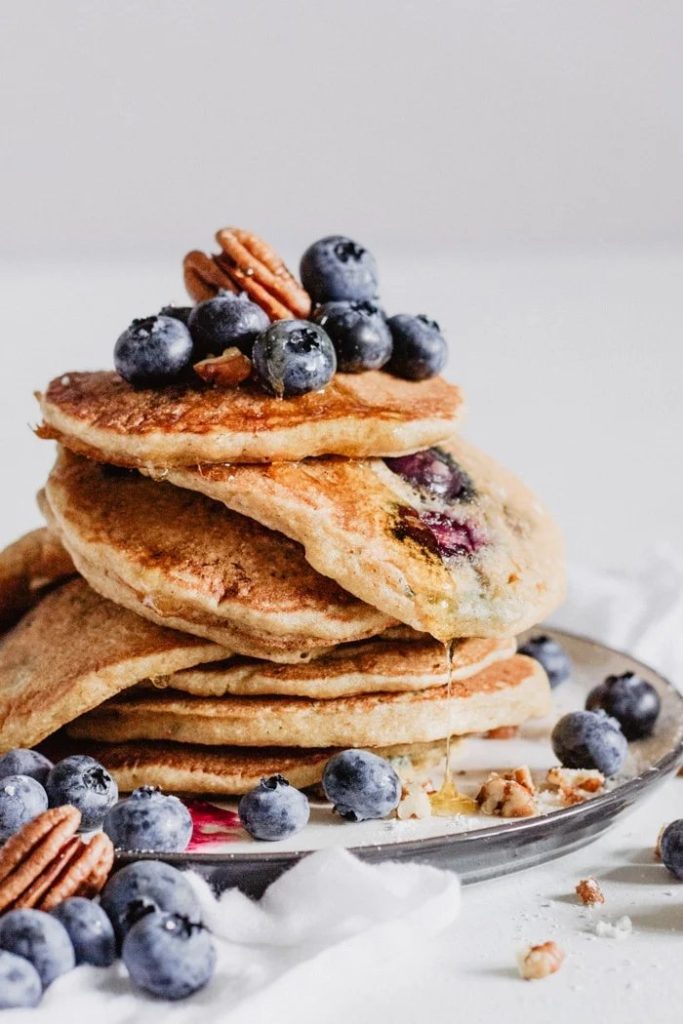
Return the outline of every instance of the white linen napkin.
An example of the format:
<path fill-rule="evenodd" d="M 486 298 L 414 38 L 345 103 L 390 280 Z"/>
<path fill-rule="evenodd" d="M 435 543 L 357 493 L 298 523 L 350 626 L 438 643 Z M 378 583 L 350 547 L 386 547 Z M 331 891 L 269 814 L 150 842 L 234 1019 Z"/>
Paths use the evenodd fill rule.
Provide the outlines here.
<path fill-rule="evenodd" d="M 380 1021 L 390 999 L 399 999 L 425 972 L 436 935 L 455 921 L 460 909 L 460 884 L 455 874 L 424 865 L 366 864 L 340 849 L 313 853 L 274 883 L 258 903 L 233 888 L 216 901 L 205 882 L 196 875 L 190 876 L 202 903 L 205 920 L 215 937 L 218 953 L 216 973 L 208 988 L 183 1002 L 169 1003 L 134 992 L 121 962 L 106 970 L 83 966 L 53 982 L 36 1011 L 8 1011 L 2 1021 L 34 1021 L 46 1024 L 151 1024 L 158 1021 L 245 1024 L 347 1020 L 361 1004 Z"/>

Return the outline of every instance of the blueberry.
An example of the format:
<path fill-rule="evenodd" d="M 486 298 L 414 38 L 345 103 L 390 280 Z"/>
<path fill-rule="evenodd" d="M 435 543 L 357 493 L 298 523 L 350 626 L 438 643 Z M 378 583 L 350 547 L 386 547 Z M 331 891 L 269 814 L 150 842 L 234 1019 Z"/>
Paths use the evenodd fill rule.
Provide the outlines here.
<path fill-rule="evenodd" d="M 116 957 L 116 942 L 112 923 L 100 905 L 92 900 L 82 897 L 71 897 L 57 906 L 51 913 L 65 928 L 73 945 L 77 964 L 86 963 L 96 966 L 105 967 L 111 965 Z"/>
<path fill-rule="evenodd" d="M 359 821 L 386 817 L 396 808 L 400 800 L 402 787 L 399 777 L 389 762 L 375 754 L 362 750 L 351 749 L 336 754 L 326 763 L 322 783 L 327 798 L 333 803 L 335 811 L 348 821 Z"/>
<path fill-rule="evenodd" d="M 378 293 L 378 278 L 376 262 L 371 253 L 359 244 L 344 236 L 336 235 L 326 237 L 312 244 L 301 258 L 300 273 L 302 284 L 315 304 L 339 300 L 373 300 Z"/>
<path fill-rule="evenodd" d="M 339 371 L 353 373 L 381 368 L 390 358 L 392 350 L 392 338 L 383 312 L 376 304 L 366 301 L 334 301 L 316 307 L 311 319 L 325 329 L 335 348 Z"/>
<path fill-rule="evenodd" d="M 307 797 L 299 790 L 291 786 L 283 776 L 276 775 L 269 778 L 262 779 L 258 786 L 242 797 L 238 806 L 238 812 L 242 826 L 254 838 L 259 840 L 274 841 L 286 838 L 299 832 L 309 822 L 310 806 Z"/>
<path fill-rule="evenodd" d="M 271 320 L 262 308 L 250 300 L 245 293 L 235 294 L 228 292 L 220 292 L 217 296 L 199 303 L 192 309 L 188 324 L 198 358 L 221 355 L 228 347 L 237 347 L 250 357 L 254 341 L 258 335 L 268 328 Z"/>
<path fill-rule="evenodd" d="M 215 968 L 216 954 L 214 943 L 209 933 L 203 926 L 180 915 L 165 913 L 154 913 L 141 919 L 130 929 L 123 943 L 122 954 L 123 960 L 134 983 L 143 990 L 168 1000 L 176 1000 L 186 998 L 206 985 L 212 976 Z"/>
<path fill-rule="evenodd" d="M 63 925 L 50 914 L 31 909 L 11 910 L 0 919 L 0 948 L 25 958 L 34 965 L 44 989 L 57 977 L 73 969 L 76 963 L 74 949 L 68 934 Z"/>
<path fill-rule="evenodd" d="M 186 326 L 188 326 L 189 319 L 194 307 L 190 306 L 182 306 L 166 305 L 159 312 L 159 316 L 169 317 L 178 320 Z"/>
<path fill-rule="evenodd" d="M 570 677 L 572 669 L 571 661 L 565 650 L 558 642 L 546 635 L 539 635 L 528 640 L 518 648 L 518 652 L 534 659 L 540 663 L 545 670 L 552 688 L 556 686 Z"/>
<path fill-rule="evenodd" d="M 187 848 L 192 832 L 192 818 L 187 808 L 177 797 L 165 795 L 153 786 L 144 786 L 133 791 L 129 798 L 121 801 L 108 811 L 103 824 L 103 830 L 110 837 L 116 848 L 129 851 L 182 852 Z"/>
<path fill-rule="evenodd" d="M 193 360 L 193 344 L 188 328 L 177 318 L 159 315 L 135 320 L 119 337 L 114 348 L 114 362 L 116 370 L 125 380 L 134 385 L 145 385 L 160 384 L 177 379 Z"/>
<path fill-rule="evenodd" d="M 283 320 L 274 323 L 256 339 L 253 346 L 252 357 L 255 368 L 264 385 L 279 397 L 301 395 L 311 391 L 321 390 L 329 383 L 335 373 L 337 364 L 335 350 L 329 337 L 321 327 L 306 321 L 296 320 Z"/>
<path fill-rule="evenodd" d="M 619 675 L 611 675 L 589 693 L 586 703 L 587 710 L 603 710 L 618 721 L 624 734 L 629 741 L 650 735 L 660 711 L 661 701 L 654 687 L 631 671 Z"/>
<path fill-rule="evenodd" d="M 683 819 L 679 819 L 670 823 L 662 832 L 659 842 L 662 861 L 671 873 L 683 882 Z"/>
<path fill-rule="evenodd" d="M 410 484 L 430 497 L 435 497 L 447 502 L 472 500 L 476 495 L 473 482 L 466 472 L 449 453 L 438 447 L 434 447 L 413 454 L 394 458 L 385 458 L 384 461 L 390 470 L 400 476 Z"/>
<path fill-rule="evenodd" d="M 33 964 L 23 957 L 2 949 L 0 953 L 0 1010 L 5 1009 L 36 1007 L 40 1001 L 42 994 L 42 986 L 40 977 Z"/>
<path fill-rule="evenodd" d="M 627 742 L 617 721 L 600 711 L 579 711 L 566 714 L 555 725 L 551 738 L 554 752 L 564 767 L 575 769 L 597 769 L 606 776 L 616 775 L 622 769 L 627 753 Z"/>
<path fill-rule="evenodd" d="M 0 779 L 10 775 L 18 775 L 29 776 L 44 785 L 49 772 L 53 766 L 51 761 L 35 750 L 23 748 L 16 748 L 0 757 Z"/>
<path fill-rule="evenodd" d="M 118 799 L 118 788 L 116 782 L 101 764 L 93 758 L 86 755 L 73 755 L 58 762 L 49 774 L 46 785 L 50 806 L 73 805 L 82 813 L 80 830 L 90 830 L 100 826 L 107 812 Z"/>
<path fill-rule="evenodd" d="M 161 861 L 142 860 L 124 866 L 109 879 L 101 895 L 101 905 L 111 920 L 119 942 L 134 923 L 141 917 L 153 911 L 160 911 L 177 914 L 197 922 L 201 920 L 200 906 L 191 885 L 179 870 Z"/>
<path fill-rule="evenodd" d="M 390 318 L 388 322 L 393 341 L 393 353 L 386 369 L 396 376 L 410 380 L 419 381 L 429 378 L 439 373 L 447 362 L 447 345 L 437 323 L 423 315 L 414 316 L 399 314 Z"/>
<path fill-rule="evenodd" d="M 448 511 L 426 510 L 419 511 L 409 506 L 398 506 L 396 510 L 396 520 L 393 530 L 395 536 L 400 540 L 409 539 L 442 558 L 474 556 L 487 542 L 487 536 L 477 522 Z"/>
<path fill-rule="evenodd" d="M 16 833 L 27 823 L 46 810 L 48 806 L 48 799 L 44 787 L 32 777 L 21 775 L 10 775 L 0 779 L 0 844 Z"/>

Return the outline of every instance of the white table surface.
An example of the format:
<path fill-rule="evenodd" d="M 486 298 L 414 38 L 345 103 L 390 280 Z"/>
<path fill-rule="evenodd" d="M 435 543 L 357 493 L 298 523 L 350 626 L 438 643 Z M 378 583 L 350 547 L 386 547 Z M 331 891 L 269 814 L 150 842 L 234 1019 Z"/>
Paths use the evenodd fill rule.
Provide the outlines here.
<path fill-rule="evenodd" d="M 545 496 L 565 528 L 572 557 L 588 564 L 621 567 L 640 565 L 655 542 L 683 551 L 682 480 L 679 449 L 683 428 L 682 375 L 683 253 L 661 252 L 505 255 L 384 262 L 385 293 L 390 310 L 424 309 L 442 320 L 452 341 L 450 376 L 466 385 L 470 404 L 468 434 L 514 467 Z M 391 989 L 392 1021 L 499 1021 L 568 1024 L 583 1020 L 667 1022 L 680 1019 L 683 990 L 683 887 L 651 858 L 660 824 L 683 815 L 683 779 L 673 779 L 641 808 L 592 846 L 540 868 L 466 889 L 461 919 L 449 932 L 423 949 L 435 984 L 422 991 L 423 965 L 417 960 L 413 975 L 396 977 L 378 954 L 376 1006 L 355 1005 L 353 991 L 341 980 L 335 999 L 335 1021 L 346 1011 L 360 1020 L 382 1020 L 383 996 Z M 5 482 L 0 538 L 4 543 L 40 521 L 32 498 L 50 466 L 50 446 L 33 439 L 27 425 L 38 420 L 30 392 L 62 370 L 109 366 L 114 339 L 130 320 L 182 295 L 175 259 L 166 266 L 5 266 L 0 328 L 3 345 L 3 400 L 0 404 L 0 456 Z M 622 941 L 594 937 L 590 926 L 597 913 L 580 908 L 573 895 L 575 883 L 590 873 L 602 882 L 608 903 L 600 913 L 612 920 L 628 913 L 634 934 Z M 515 968 L 516 949 L 552 938 L 569 954 L 560 974 L 543 982 L 521 983 Z M 282 1021 L 296 1019 L 295 1008 L 283 1008 Z"/>

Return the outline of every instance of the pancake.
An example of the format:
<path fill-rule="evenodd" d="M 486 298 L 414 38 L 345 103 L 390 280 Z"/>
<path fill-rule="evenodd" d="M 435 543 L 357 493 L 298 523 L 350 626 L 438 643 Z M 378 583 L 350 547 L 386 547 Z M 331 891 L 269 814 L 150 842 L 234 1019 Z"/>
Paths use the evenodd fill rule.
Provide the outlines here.
<path fill-rule="evenodd" d="M 14 624 L 56 584 L 75 574 L 76 570 L 71 559 L 56 537 L 44 527 L 26 534 L 0 552 L 0 631 Z"/>
<path fill-rule="evenodd" d="M 375 692 L 409 692 L 447 684 L 447 670 L 444 646 L 431 638 L 409 641 L 372 640 L 342 646 L 312 661 L 296 665 L 284 665 L 238 658 L 223 663 L 202 665 L 140 684 L 144 688 L 172 689 L 203 697 L 279 695 L 305 697 L 324 700 Z M 495 662 L 511 657 L 517 648 L 514 640 L 490 640 L 465 639 L 454 642 L 452 657 L 453 680 L 459 680 L 474 675 Z"/>
<path fill-rule="evenodd" d="M 455 735 L 486 731 L 502 726 L 516 725 L 550 710 L 550 691 L 547 677 L 538 662 L 518 654 L 454 685 L 449 699 L 447 686 L 406 693 L 364 695 L 327 700 L 281 697 L 226 697 L 214 699 L 172 695 L 126 694 L 99 707 L 67 726 L 69 737 L 119 742 L 142 739 L 195 743 L 212 746 L 359 747 L 432 741 Z"/>
<path fill-rule="evenodd" d="M 116 470 L 62 451 L 46 485 L 47 514 L 80 572 L 100 594 L 154 622 L 205 637 L 243 655 L 287 662 L 297 661 L 335 645 L 377 635 L 393 620 L 343 591 L 334 581 L 317 573 L 306 561 L 301 545 L 198 494 L 144 478 L 139 473 Z"/>
<path fill-rule="evenodd" d="M 304 544 L 307 561 L 320 573 L 336 580 L 345 590 L 402 622 L 444 641 L 457 636 L 510 637 L 537 623 L 558 605 L 564 593 L 564 551 L 559 531 L 538 500 L 516 477 L 462 439 L 455 437 L 431 452 L 431 490 L 414 486 L 382 460 L 316 460 L 267 466 L 216 466 L 170 470 L 166 479 L 180 486 L 192 488 Z M 416 464 L 428 454 L 409 459 L 424 479 L 430 471 Z"/>
<path fill-rule="evenodd" d="M 67 447 L 105 462 L 132 467 L 193 465 L 198 463 L 249 462 L 296 459 L 333 453 L 353 457 L 406 454 L 435 443 L 450 434 L 463 403 L 459 389 L 438 376 L 421 382 L 406 381 L 378 371 L 359 374 L 337 374 L 325 390 L 283 400 L 268 394 L 256 381 L 247 381 L 238 388 L 205 387 L 200 383 L 141 389 L 133 387 L 113 372 L 68 373 L 50 382 L 45 394 L 37 395 L 45 422 L 38 435 L 59 440 Z"/>
<path fill-rule="evenodd" d="M 30 747 L 68 722 L 142 679 L 158 674 L 167 674 L 226 655 L 224 649 L 196 638 L 160 628 L 101 598 L 82 579 L 74 579 L 53 590 L 10 631 L 0 641 L 0 752 L 19 746 Z"/>
<path fill-rule="evenodd" d="M 320 782 L 325 765 L 336 749 L 314 749 L 209 747 L 190 744 L 158 743 L 142 741 L 118 744 L 64 740 L 60 738 L 56 744 L 51 739 L 43 748 L 48 756 L 60 758 L 72 753 L 85 753 L 97 759 L 114 777 L 121 792 L 129 792 L 141 785 L 156 785 L 167 792 L 223 796 L 238 796 L 254 788 L 262 778 L 282 773 L 296 788 L 304 788 Z M 425 770 L 440 763 L 444 755 L 444 743 L 401 745 L 379 749 L 375 752 L 387 757 L 410 757 L 412 763 Z"/>

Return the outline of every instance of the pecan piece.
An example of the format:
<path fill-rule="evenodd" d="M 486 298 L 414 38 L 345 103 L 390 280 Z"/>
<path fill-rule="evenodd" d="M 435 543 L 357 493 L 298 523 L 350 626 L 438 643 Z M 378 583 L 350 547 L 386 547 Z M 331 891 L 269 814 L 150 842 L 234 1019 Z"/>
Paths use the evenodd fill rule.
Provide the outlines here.
<path fill-rule="evenodd" d="M 512 818 L 532 816 L 537 811 L 534 797 L 535 789 L 528 768 L 521 768 L 504 774 L 492 773 L 484 783 L 477 794 L 476 800 L 483 814 Z"/>
<path fill-rule="evenodd" d="M 541 944 L 530 947 L 522 956 L 519 961 L 519 968 L 521 977 L 527 980 L 536 980 L 544 978 L 558 971 L 563 963 L 565 956 L 564 951 L 552 940 Z"/>
<path fill-rule="evenodd" d="M 577 885 L 575 890 L 582 903 L 587 906 L 591 906 L 605 903 L 605 897 L 596 879 L 592 877 L 589 877 L 580 881 Z"/>
<path fill-rule="evenodd" d="M 209 358 L 194 364 L 194 370 L 202 379 L 210 383 L 231 387 L 236 386 L 249 378 L 252 373 L 252 361 L 236 347 L 229 347 L 221 356 Z"/>

